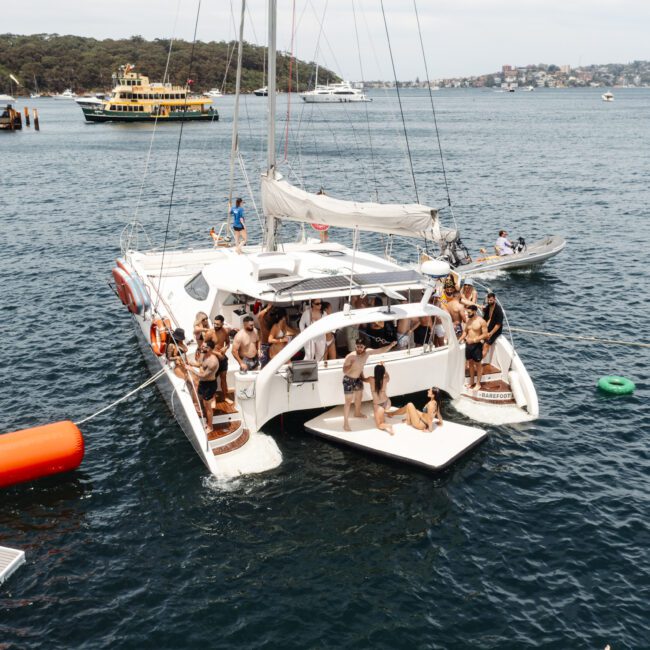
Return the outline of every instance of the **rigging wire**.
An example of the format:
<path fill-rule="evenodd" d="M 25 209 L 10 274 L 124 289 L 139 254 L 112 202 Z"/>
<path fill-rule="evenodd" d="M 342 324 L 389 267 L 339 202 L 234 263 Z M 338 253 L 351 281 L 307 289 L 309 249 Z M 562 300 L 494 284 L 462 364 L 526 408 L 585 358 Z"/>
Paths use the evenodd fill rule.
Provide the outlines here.
<path fill-rule="evenodd" d="M 292 79 L 292 73 L 294 58 L 295 23 L 295 0 L 292 1 L 292 18 L 291 31 L 290 48 L 289 69 L 288 73 L 287 104 L 285 131 L 284 161 L 287 161 L 289 138 L 289 128 L 291 113 L 291 101 Z M 299 68 L 296 64 L 296 70 Z"/>
<path fill-rule="evenodd" d="M 389 51 L 393 73 L 400 111 L 408 156 L 411 174 L 415 192 L 416 202 L 419 203 L 419 196 L 417 186 L 408 136 L 400 93 L 396 72 L 392 50 L 387 22 L 385 13 L 383 0 L 380 0 L 382 15 L 386 33 Z"/>
<path fill-rule="evenodd" d="M 417 23 L 418 31 L 425 71 L 433 117 L 443 176 L 447 197 L 447 201 L 456 229 L 458 229 L 453 210 L 444 160 L 441 143 L 431 85 L 426 56 L 423 42 L 421 26 L 417 6 L 417 1 L 413 0 L 414 9 Z"/>
<path fill-rule="evenodd" d="M 371 168 L 374 187 L 375 201 L 379 203 L 378 186 L 378 181 L 376 171 L 375 159 L 371 131 L 368 104 L 370 102 L 364 102 L 365 106 L 366 121 L 368 133 L 368 139 L 371 157 Z M 360 43 L 355 6 L 355 1 L 352 0 L 352 8 L 355 34 L 357 43 L 357 50 L 362 83 L 365 87 L 365 79 L 361 55 Z"/>
<path fill-rule="evenodd" d="M 132 233 L 136 231 L 137 218 L 144 190 L 145 182 L 147 175 L 157 128 L 158 120 L 159 115 L 157 113 L 155 118 L 149 147 L 145 163 L 145 167 L 137 199 L 131 226 Z M 180 11 L 181 0 L 178 0 L 172 33 L 170 40 L 163 77 L 163 81 L 168 78 L 169 68 L 172 50 L 176 32 L 176 28 Z M 126 240 L 126 249 L 130 249 L 133 235 L 130 233 Z"/>
<path fill-rule="evenodd" d="M 187 105 L 185 105 L 179 131 L 175 163 L 172 181 L 165 232 L 161 260 L 160 272 L 158 277 L 157 298 L 154 310 L 156 310 L 158 306 L 160 298 L 160 289 L 162 281 L 165 256 L 170 226 L 173 203 L 174 193 L 180 157 L 180 152 L 185 122 L 185 113 L 187 109 Z M 192 45 L 190 55 L 190 59 L 188 67 L 188 80 L 192 79 L 192 67 L 194 60 L 194 56 L 197 34 L 199 17 L 201 8 L 201 0 L 198 1 Z"/>

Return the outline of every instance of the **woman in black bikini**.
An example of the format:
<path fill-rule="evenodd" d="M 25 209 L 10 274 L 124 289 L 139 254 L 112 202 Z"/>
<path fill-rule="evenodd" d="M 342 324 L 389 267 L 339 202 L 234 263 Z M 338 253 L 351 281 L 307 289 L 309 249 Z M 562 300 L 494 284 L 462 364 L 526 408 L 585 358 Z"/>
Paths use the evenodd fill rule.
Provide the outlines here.
<path fill-rule="evenodd" d="M 390 413 L 385 413 L 389 417 L 394 417 L 398 415 L 406 415 L 404 422 L 421 431 L 432 431 L 435 427 L 435 420 L 437 420 L 437 426 L 441 426 L 443 422 L 438 401 L 439 390 L 435 388 L 430 388 L 427 394 L 430 399 L 420 412 L 413 403 L 409 402 L 404 406 Z"/>

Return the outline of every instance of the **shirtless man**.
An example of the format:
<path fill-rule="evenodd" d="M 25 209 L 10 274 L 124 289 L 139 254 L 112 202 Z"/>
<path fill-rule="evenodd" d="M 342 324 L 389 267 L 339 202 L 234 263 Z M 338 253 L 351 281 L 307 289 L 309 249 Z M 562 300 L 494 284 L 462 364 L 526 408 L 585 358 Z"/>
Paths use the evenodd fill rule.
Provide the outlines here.
<path fill-rule="evenodd" d="M 453 328 L 457 338 L 460 339 L 463 332 L 463 325 L 467 320 L 467 315 L 466 310 L 459 300 L 459 293 L 455 290 L 447 292 L 447 302 L 443 304 L 443 308 L 450 314 L 452 321 Z"/>
<path fill-rule="evenodd" d="M 362 339 L 357 339 L 355 345 L 355 351 L 348 354 L 345 358 L 343 366 L 343 388 L 345 401 L 344 404 L 344 431 L 351 431 L 349 424 L 349 417 L 350 409 L 353 403 L 355 407 L 354 417 L 361 418 L 367 417 L 361 411 L 363 388 L 363 369 L 369 356 L 386 352 L 393 348 L 397 342 L 393 342 L 386 346 L 376 349 L 366 348 Z"/>
<path fill-rule="evenodd" d="M 214 338 L 216 344 L 214 351 L 219 361 L 218 373 L 217 373 L 220 383 L 221 390 L 223 394 L 223 399 L 229 404 L 233 404 L 232 400 L 228 396 L 228 387 L 227 380 L 228 362 L 227 351 L 230 345 L 230 334 L 229 329 L 224 326 L 224 317 L 218 314 L 213 320 L 213 324 L 214 328 L 211 332 L 211 338 Z"/>
<path fill-rule="evenodd" d="M 232 351 L 234 357 L 238 363 L 242 372 L 253 371 L 259 369 L 259 353 L 260 337 L 254 326 L 254 320 L 252 316 L 246 316 L 243 320 L 243 328 L 234 336 Z"/>
<path fill-rule="evenodd" d="M 468 318 L 465 324 L 465 328 L 459 340 L 459 344 L 466 340 L 465 357 L 468 362 L 469 370 L 469 387 L 473 390 L 481 390 L 482 364 L 482 342 L 488 338 L 487 322 L 477 314 L 477 309 L 476 305 L 469 305 L 467 309 L 468 313 Z M 475 374 L 478 379 L 474 385 L 474 379 Z"/>
<path fill-rule="evenodd" d="M 203 345 L 203 357 L 200 368 L 196 373 L 199 379 L 197 390 L 199 396 L 206 416 L 206 432 L 211 433 L 213 429 L 213 414 L 212 401 L 217 389 L 217 374 L 219 363 L 218 359 L 214 353 L 215 346 L 214 341 L 209 339 Z"/>

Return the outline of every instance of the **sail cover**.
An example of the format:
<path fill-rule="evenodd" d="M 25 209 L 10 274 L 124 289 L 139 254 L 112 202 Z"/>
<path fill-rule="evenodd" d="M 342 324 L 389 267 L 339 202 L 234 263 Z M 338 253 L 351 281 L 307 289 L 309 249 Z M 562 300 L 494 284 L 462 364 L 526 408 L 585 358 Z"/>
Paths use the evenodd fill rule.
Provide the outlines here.
<path fill-rule="evenodd" d="M 411 237 L 427 238 L 436 241 L 440 241 L 440 228 L 436 209 L 420 204 L 387 204 L 341 200 L 324 194 L 313 194 L 300 189 L 285 181 L 276 171 L 274 180 L 262 175 L 262 200 L 264 214 L 280 219 L 349 228 L 356 228 L 360 230 Z"/>

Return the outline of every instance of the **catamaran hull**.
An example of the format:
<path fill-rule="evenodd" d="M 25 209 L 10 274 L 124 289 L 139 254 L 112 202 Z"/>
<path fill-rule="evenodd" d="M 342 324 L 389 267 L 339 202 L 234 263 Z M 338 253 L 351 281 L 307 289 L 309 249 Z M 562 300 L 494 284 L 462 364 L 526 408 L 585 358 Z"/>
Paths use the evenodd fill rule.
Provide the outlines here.
<path fill-rule="evenodd" d="M 156 382 L 156 386 L 164 399 L 170 411 L 192 445 L 208 469 L 212 470 L 206 456 L 206 452 L 198 438 L 194 427 L 190 421 L 184 406 L 180 404 L 177 394 L 177 388 L 172 383 L 171 377 L 166 372 Z M 134 318 L 137 340 L 148 369 L 152 376 L 160 372 L 162 365 L 159 358 L 153 353 L 150 343 L 146 338 L 140 323 L 140 319 Z"/>
<path fill-rule="evenodd" d="M 529 244 L 524 252 L 503 256 L 490 256 L 466 265 L 459 266 L 453 269 L 464 277 L 481 273 L 496 271 L 508 271 L 527 268 L 540 265 L 560 253 L 566 247 L 566 240 L 558 236 L 550 236 L 542 240 Z"/>

